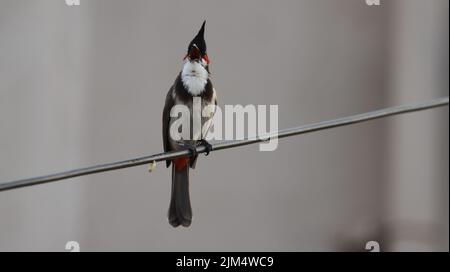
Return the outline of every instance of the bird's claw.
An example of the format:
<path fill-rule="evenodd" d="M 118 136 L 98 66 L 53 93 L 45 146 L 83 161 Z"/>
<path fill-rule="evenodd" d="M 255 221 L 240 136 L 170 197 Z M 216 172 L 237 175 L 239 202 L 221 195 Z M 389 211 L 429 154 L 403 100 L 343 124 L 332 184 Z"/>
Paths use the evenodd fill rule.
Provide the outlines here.
<path fill-rule="evenodd" d="M 187 148 L 191 153 L 191 157 L 193 157 L 193 158 L 197 156 L 198 154 L 196 146 L 190 146 L 190 144 Z"/>
<path fill-rule="evenodd" d="M 208 156 L 210 152 L 211 150 L 212 152 L 213 148 L 211 144 L 207 141 L 203 139 L 201 141 L 201 146 L 202 144 L 205 148 L 205 156 Z"/>

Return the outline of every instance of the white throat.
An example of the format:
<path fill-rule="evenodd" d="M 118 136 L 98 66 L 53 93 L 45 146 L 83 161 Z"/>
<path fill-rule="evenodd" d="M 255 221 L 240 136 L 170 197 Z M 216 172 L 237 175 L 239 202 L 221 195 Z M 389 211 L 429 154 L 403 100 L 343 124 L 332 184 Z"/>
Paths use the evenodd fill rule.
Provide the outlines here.
<path fill-rule="evenodd" d="M 182 81 L 184 86 L 191 95 L 196 96 L 200 94 L 204 91 L 208 78 L 209 74 L 205 67 L 201 63 L 197 62 L 191 62 L 188 58 L 183 66 L 181 75 Z"/>

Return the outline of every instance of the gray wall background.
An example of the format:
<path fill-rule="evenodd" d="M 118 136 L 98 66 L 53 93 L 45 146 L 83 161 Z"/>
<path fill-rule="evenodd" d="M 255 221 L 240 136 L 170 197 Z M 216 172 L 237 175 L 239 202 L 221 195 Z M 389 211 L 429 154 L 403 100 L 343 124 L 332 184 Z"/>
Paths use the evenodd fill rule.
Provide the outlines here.
<path fill-rule="evenodd" d="M 179 70 L 187 45 L 205 18 L 208 22 L 206 35 L 213 79 L 219 94 L 219 104 L 278 104 L 280 129 L 400 104 L 448 95 L 448 1 L 393 0 L 371 8 L 363 0 L 247 1 L 128 1 L 108 0 L 82 1 L 79 7 L 67 7 L 63 0 L 0 0 L 0 182 L 155 153 L 162 150 L 160 123 L 165 95 Z M 195 171 L 191 172 L 191 195 L 194 212 L 193 226 L 187 229 L 173 229 L 167 222 L 166 216 L 170 195 L 170 172 L 161 163 L 151 175 L 144 166 L 79 178 L 67 181 L 0 193 L 0 251 L 63 251 L 67 241 L 78 240 L 82 251 L 154 251 L 158 250 L 281 251 L 362 250 L 368 240 L 378 240 L 382 250 L 448 250 L 448 107 L 280 140 L 276 152 L 260 153 L 256 145 L 212 153 L 208 158 L 202 157 Z"/>

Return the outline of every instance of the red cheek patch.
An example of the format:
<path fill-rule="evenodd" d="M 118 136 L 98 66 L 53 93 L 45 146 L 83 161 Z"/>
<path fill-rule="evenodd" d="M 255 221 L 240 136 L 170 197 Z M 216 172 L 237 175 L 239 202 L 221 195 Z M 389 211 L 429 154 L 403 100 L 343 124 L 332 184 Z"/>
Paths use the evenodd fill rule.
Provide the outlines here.
<path fill-rule="evenodd" d="M 203 57 L 203 58 L 208 65 L 210 62 L 210 61 L 207 54 L 206 53 Z"/>

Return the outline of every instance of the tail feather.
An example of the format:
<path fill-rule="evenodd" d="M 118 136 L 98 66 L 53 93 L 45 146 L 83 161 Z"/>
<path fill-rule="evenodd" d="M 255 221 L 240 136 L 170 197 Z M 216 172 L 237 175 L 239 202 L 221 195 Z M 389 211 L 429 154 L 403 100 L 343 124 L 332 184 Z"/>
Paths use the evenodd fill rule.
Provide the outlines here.
<path fill-rule="evenodd" d="M 168 214 L 169 223 L 174 227 L 178 227 L 180 225 L 186 227 L 190 226 L 192 219 L 192 211 L 190 202 L 189 189 L 189 166 L 187 165 L 181 169 L 178 169 L 175 164 L 172 167 L 172 188 L 171 199 Z"/>

